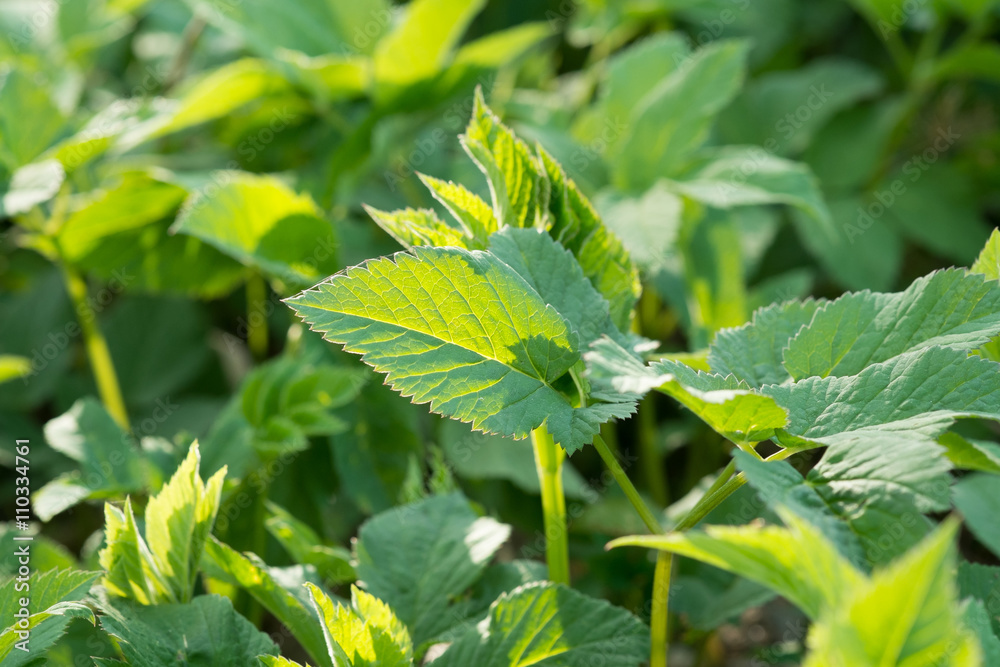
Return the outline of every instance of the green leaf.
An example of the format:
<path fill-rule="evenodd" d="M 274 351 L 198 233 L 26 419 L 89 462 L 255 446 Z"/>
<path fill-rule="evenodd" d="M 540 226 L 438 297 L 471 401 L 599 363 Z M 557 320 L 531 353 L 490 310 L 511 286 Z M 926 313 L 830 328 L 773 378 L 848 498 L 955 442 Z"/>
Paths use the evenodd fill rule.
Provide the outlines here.
<path fill-rule="evenodd" d="M 112 595 L 129 598 L 145 605 L 190 600 L 204 545 L 212 528 L 219 506 L 222 485 L 226 472 L 224 466 L 205 484 L 198 473 L 200 454 L 196 441 L 173 476 L 146 505 L 145 541 L 140 533 L 128 497 L 122 510 L 105 503 L 105 547 L 99 554 L 100 562 L 106 573 L 103 583 Z"/>
<path fill-rule="evenodd" d="M 744 447 L 770 438 L 788 423 L 788 414 L 771 398 L 752 391 L 749 385 L 733 376 L 705 373 L 675 361 L 662 361 L 646 366 L 620 346 L 607 339 L 603 339 L 595 344 L 586 356 L 591 378 L 598 388 L 609 383 L 616 392 L 624 394 L 642 394 L 654 388 L 674 398 L 724 437 Z"/>
<path fill-rule="evenodd" d="M 284 50 L 293 49 L 311 56 L 319 56 L 334 52 L 370 52 L 378 36 L 388 31 L 392 20 L 389 3 L 379 0 L 367 0 L 355 3 L 336 3 L 323 0 L 292 0 L 279 7 L 266 0 L 242 0 L 237 6 L 226 0 L 184 0 L 188 5 L 213 24 L 244 41 L 252 50 L 265 57 L 279 56 Z"/>
<path fill-rule="evenodd" d="M 266 667 L 308 667 L 308 665 L 304 666 L 299 663 L 295 662 L 283 657 L 277 656 L 258 656 L 258 660 Z"/>
<path fill-rule="evenodd" d="M 688 155 L 705 141 L 716 114 L 731 101 L 743 81 L 747 48 L 746 42 L 727 40 L 712 43 L 698 50 L 652 88 L 633 109 L 619 153 L 611 156 L 619 166 L 615 176 L 616 184 L 624 190 L 645 190 L 659 178 L 672 175 Z"/>
<path fill-rule="evenodd" d="M 435 197 L 462 226 L 466 234 L 472 237 L 476 245 L 470 246 L 468 242 L 461 244 L 466 247 L 484 247 L 490 234 L 499 229 L 499 225 L 489 204 L 463 186 L 450 181 L 444 181 L 422 174 L 418 174 L 419 178 Z M 446 243 L 429 243 L 429 245 L 446 245 Z"/>
<path fill-rule="evenodd" d="M 317 534 L 305 523 L 297 519 L 284 509 L 269 501 L 267 507 L 270 515 L 265 522 L 266 529 L 288 552 L 296 563 L 313 565 L 323 580 L 332 585 L 353 582 L 357 578 L 351 560 L 351 553 L 342 547 L 325 545 Z"/>
<path fill-rule="evenodd" d="M 98 194 L 70 215 L 60 229 L 57 238 L 63 257 L 72 264 L 106 279 L 117 289 L 194 294 L 206 297 L 218 296 L 231 290 L 244 278 L 245 268 L 210 246 L 193 237 L 168 235 L 168 227 L 185 194 L 184 189 L 139 173 L 127 173 L 119 183 Z"/>
<path fill-rule="evenodd" d="M 812 653 L 805 664 L 814 667 L 827 666 L 926 665 L 971 666 L 980 664 L 978 642 L 962 624 L 953 572 L 955 567 L 954 540 L 958 523 L 948 522 L 905 556 L 884 570 L 876 571 L 870 580 L 857 582 L 844 595 L 840 604 L 828 610 L 811 630 L 808 640 Z"/>
<path fill-rule="evenodd" d="M 1000 48 L 994 43 L 972 43 L 954 47 L 934 62 L 933 74 L 936 78 L 945 80 L 972 77 L 988 81 L 996 81 L 1000 73 Z"/>
<path fill-rule="evenodd" d="M 124 432 L 96 399 L 84 398 L 76 402 L 68 412 L 48 422 L 45 427 L 46 440 L 52 448 L 78 462 L 80 466 L 78 471 L 64 475 L 44 486 L 34 496 L 34 510 L 44 522 L 57 514 L 87 498 L 98 498 L 141 489 L 145 486 L 147 475 L 145 465 L 129 434 Z"/>
<path fill-rule="evenodd" d="M 962 561 L 958 568 L 958 585 L 961 599 L 971 598 L 983 603 L 990 615 L 990 621 L 995 635 L 1000 636 L 1000 567 Z"/>
<path fill-rule="evenodd" d="M 410 249 L 416 246 L 455 246 L 467 248 L 476 247 L 472 240 L 466 237 L 462 230 L 456 228 L 441 220 L 432 209 L 415 209 L 409 208 L 392 212 L 386 212 L 365 206 L 366 211 L 378 225 L 404 247 Z"/>
<path fill-rule="evenodd" d="M 810 322 L 815 312 L 824 303 L 810 299 L 803 302 L 792 302 L 771 305 L 754 313 L 750 322 L 741 327 L 719 331 L 709 351 L 708 362 L 713 372 L 723 375 L 733 375 L 755 388 L 770 384 L 779 384 L 790 378 L 782 363 L 782 355 L 789 342 L 803 326 Z"/>
<path fill-rule="evenodd" d="M 938 443 L 946 448 L 945 454 L 956 468 L 970 470 L 1000 474 L 1000 444 L 993 442 L 967 439 L 955 432 L 948 432 L 938 438 Z"/>
<path fill-rule="evenodd" d="M 567 321 L 509 266 L 489 253 L 452 248 L 415 248 L 412 254 L 404 253 L 370 261 L 341 273 L 287 301 L 295 311 L 329 341 L 343 344 L 348 351 L 363 354 L 363 360 L 388 376 L 387 383 L 417 403 L 430 403 L 431 410 L 468 423 L 485 432 L 521 438 L 544 422 L 558 443 L 571 452 L 590 442 L 603 420 L 631 413 L 631 404 L 598 404 L 576 409 L 552 384 L 579 361 L 579 337 Z"/>
<path fill-rule="evenodd" d="M 121 650 L 129 665 L 136 667 L 168 667 L 179 664 L 195 667 L 243 667 L 255 663 L 255 658 L 262 654 L 277 655 L 278 648 L 267 635 L 259 631 L 245 618 L 236 612 L 228 599 L 215 595 L 202 595 L 185 604 L 162 604 L 146 606 L 121 601 L 105 606 L 106 615 L 101 618 L 101 626 L 117 640 Z"/>
<path fill-rule="evenodd" d="M 328 658 L 325 640 L 316 615 L 302 587 L 298 586 L 291 590 L 274 576 L 275 571 L 253 554 L 241 554 L 213 537 L 207 542 L 205 551 L 206 561 L 215 567 L 206 567 L 206 574 L 234 584 L 245 590 L 289 630 L 317 664 L 323 667 L 333 667 L 334 663 Z"/>
<path fill-rule="evenodd" d="M 349 429 L 349 424 L 334 414 L 334 410 L 349 403 L 357 398 L 368 378 L 364 369 L 346 367 L 323 363 L 314 363 L 305 359 L 279 358 L 257 368 L 248 375 L 240 392 L 244 417 L 255 429 L 254 447 L 259 451 L 274 452 L 288 452 L 304 449 L 308 444 L 307 436 L 342 434 Z"/>
<path fill-rule="evenodd" d="M 1000 332 L 1000 285 L 960 269 L 938 271 L 918 279 L 903 292 L 891 294 L 862 292 L 847 295 L 820 307 L 810 323 L 790 340 L 784 354 L 784 366 L 794 380 L 815 376 L 822 377 L 856 375 L 866 367 L 908 352 L 938 346 L 970 351 Z"/>
<path fill-rule="evenodd" d="M 307 585 L 315 609 L 320 618 L 328 650 L 328 657 L 332 664 L 347 667 L 408 667 L 412 665 L 413 646 L 407 629 L 383 602 L 352 586 L 352 608 L 335 603 L 316 586 Z"/>
<path fill-rule="evenodd" d="M 869 212 L 878 211 L 877 204 L 885 206 L 886 222 L 898 229 L 901 234 L 936 255 L 964 265 L 972 261 L 991 232 L 974 201 L 974 192 L 965 174 L 956 167 L 939 159 L 934 162 L 927 161 L 925 156 L 903 163 L 902 171 L 891 175 L 887 180 L 874 186 L 874 202 L 867 203 Z M 937 154 L 957 143 L 959 136 L 952 130 L 942 130 L 927 141 L 933 148 L 926 149 Z M 936 219 L 937 224 L 929 222 Z"/>
<path fill-rule="evenodd" d="M 600 126 L 602 130 L 608 127 L 627 127 L 631 117 L 646 95 L 671 74 L 685 65 L 690 53 L 689 42 L 681 32 L 660 32 L 652 35 L 616 53 L 609 59 L 606 80 L 601 88 L 598 109 L 603 120 Z M 617 144 L 625 137 L 624 133 L 619 131 L 608 142 L 608 151 L 614 153 Z M 586 139 L 597 139 L 597 132 L 591 136 L 585 132 Z"/>
<path fill-rule="evenodd" d="M 676 256 L 682 223 L 683 199 L 669 191 L 663 183 L 658 183 L 638 197 L 630 197 L 614 191 L 607 191 L 599 195 L 595 203 L 609 230 L 619 237 L 635 264 L 648 274 L 670 268 L 672 263 L 680 261 Z"/>
<path fill-rule="evenodd" d="M 243 263 L 295 285 L 307 284 L 331 274 L 337 267 L 334 249 L 336 245 L 332 225 L 321 217 L 320 211 L 308 195 L 299 195 L 276 178 L 240 172 L 217 172 L 221 187 L 201 191 L 186 202 L 170 231 L 196 237 Z"/>
<path fill-rule="evenodd" d="M 511 528 L 488 517 L 477 517 L 463 496 L 457 493 L 444 496 L 436 496 L 382 513 L 362 524 L 356 544 L 358 577 L 364 582 L 368 592 L 387 603 L 409 629 L 415 645 L 419 646 L 453 625 L 454 620 L 449 613 L 452 600 L 463 593 L 478 579 L 492 556 L 508 538 Z"/>
<path fill-rule="evenodd" d="M 990 617 L 982 601 L 974 600 L 967 604 L 963 620 L 966 627 L 976 635 L 983 653 L 983 664 L 988 665 L 1000 663 L 1000 639 L 992 630 Z"/>
<path fill-rule="evenodd" d="M 0 631 L 0 658 L 5 666 L 18 667 L 22 665 L 37 664 L 36 660 L 47 655 L 49 647 L 62 636 L 71 618 L 78 617 L 88 619 L 92 625 L 95 621 L 93 611 L 87 606 L 79 602 L 88 592 L 100 573 L 70 570 L 53 570 L 46 572 L 32 572 L 28 578 L 11 578 L 0 587 L 0 618 L 11 624 Z M 16 645 L 26 641 L 27 650 L 23 650 Z M 29 605 L 22 608 L 21 601 L 26 597 Z M 27 545 L 34 550 L 30 542 L 18 543 L 13 545 Z M 25 627 L 18 627 L 21 622 L 27 623 Z M 22 609 L 29 615 L 21 616 Z"/>
<path fill-rule="evenodd" d="M 1000 489 L 994 476 L 982 473 L 976 473 L 959 480 L 954 487 L 954 500 L 956 508 L 961 512 L 969 529 L 981 543 L 988 547 L 995 554 L 1000 554 L 1000 529 L 996 521 L 1000 507 Z"/>
<path fill-rule="evenodd" d="M 43 573 L 36 570 L 28 577 L 10 578 L 0 588 L 0 618 L 4 619 L 4 626 L 0 635 L 0 660 L 5 667 L 16 667 L 32 664 L 48 655 L 49 649 L 63 634 L 73 617 L 87 618 L 92 625 L 95 621 L 93 611 L 79 600 L 83 599 L 100 573 L 71 570 L 51 570 Z M 24 545 L 30 547 L 31 568 L 38 567 L 37 542 L 6 542 L 15 546 Z M 27 650 L 16 647 L 20 642 L 26 642 Z M 21 607 L 21 600 L 27 598 L 28 607 Z M 18 627 L 20 622 L 27 623 L 25 627 Z M 21 616 L 22 609 L 29 615 Z"/>
<path fill-rule="evenodd" d="M 813 484 L 808 484 L 801 474 L 785 461 L 763 461 L 744 451 L 736 450 L 732 453 L 739 468 L 746 476 L 748 482 L 769 505 L 783 507 L 816 527 L 828 541 L 837 548 L 841 555 L 857 567 L 866 564 L 858 537 L 852 530 L 851 524 L 840 520 L 840 516 L 851 517 L 849 513 L 837 514 L 819 490 Z"/>
<path fill-rule="evenodd" d="M 406 6 L 404 16 L 391 32 L 378 42 L 374 55 L 374 70 L 376 85 L 376 97 L 383 103 L 390 101 L 401 89 L 432 77 L 442 69 L 471 21 L 485 5 L 484 0 L 416 0 Z"/>
<path fill-rule="evenodd" d="M 830 509 L 844 521 L 860 542 L 869 563 L 884 564 L 917 544 L 929 531 L 933 524 L 920 513 L 946 511 L 949 507 L 950 466 L 939 447 L 929 439 L 874 433 L 845 439 L 830 446 L 819 462 L 806 476 L 806 484 L 815 490 Z"/>
<path fill-rule="evenodd" d="M 86 262 L 87 256 L 95 252 L 107 237 L 141 228 L 174 214 L 186 195 L 186 191 L 177 185 L 154 180 L 142 173 L 133 173 L 125 175 L 117 185 L 100 193 L 85 205 L 72 213 L 59 229 L 57 240 L 70 262 Z"/>
<path fill-rule="evenodd" d="M 245 58 L 231 62 L 205 75 L 187 89 L 181 97 L 177 107 L 170 115 L 165 123 L 154 130 L 154 136 L 160 136 L 225 116 L 249 103 L 268 96 L 291 92 L 293 88 L 287 79 L 266 62 L 258 59 Z"/>
<path fill-rule="evenodd" d="M 439 667 L 526 667 L 531 664 L 540 667 L 582 667 L 599 662 L 610 667 L 634 667 L 648 657 L 649 637 L 647 628 L 629 612 L 560 585 L 544 582 L 525 585 L 499 598 L 492 606 L 486 624 L 472 630 L 455 642 L 433 663 Z"/>
<path fill-rule="evenodd" d="M 487 177 L 490 189 L 494 217 L 504 226 L 545 228 L 549 201 L 550 185 L 542 165 L 526 144 L 514 135 L 486 105 L 480 88 L 477 87 L 474 99 L 473 114 L 464 134 L 460 138 L 463 147 Z"/>
<path fill-rule="evenodd" d="M 46 86 L 37 85 L 27 70 L 17 67 L 10 67 L 0 77 L 0 163 L 4 164 L 10 172 L 33 161 L 58 138 L 65 126 L 66 120 L 51 98 Z"/>
<path fill-rule="evenodd" d="M 199 475 L 200 453 L 196 441 L 191 447 L 187 456 L 167 483 L 148 502 L 145 513 L 146 539 L 151 553 L 171 589 L 173 599 L 184 602 L 191 600 L 202 553 L 218 511 L 226 468 L 219 470 L 205 483 Z"/>
<path fill-rule="evenodd" d="M 99 552 L 99 563 L 106 573 L 101 583 L 111 595 L 131 599 L 145 605 L 151 605 L 174 601 L 172 589 L 161 572 L 138 528 L 133 512 L 130 499 L 127 497 L 122 510 L 109 503 L 105 503 L 105 520 L 104 541 L 106 546 Z"/>
<path fill-rule="evenodd" d="M 798 606 L 812 619 L 819 618 L 823 610 L 841 604 L 863 577 L 818 530 L 785 509 L 778 509 L 786 528 L 771 526 L 708 526 L 702 531 L 626 537 L 609 542 L 609 548 L 624 546 L 639 546 L 669 551 L 675 554 L 692 557 L 762 584 L 774 590 Z"/>
<path fill-rule="evenodd" d="M 620 330 L 628 330 L 631 322 L 631 313 L 641 291 L 638 272 L 622 242 L 605 227 L 593 206 L 580 191 L 575 182 L 568 178 L 560 165 L 539 146 L 538 153 L 550 184 L 549 208 L 552 220 L 550 234 L 573 254 L 594 286 L 610 304 L 612 320 Z"/>
<path fill-rule="evenodd" d="M 988 280 L 1000 280 L 1000 229 L 995 229 L 975 262 L 970 269 L 970 273 L 984 274 Z"/>
<path fill-rule="evenodd" d="M 14 171 L 0 198 L 0 216 L 9 217 L 29 212 L 36 206 L 52 199 L 60 189 L 65 178 L 65 173 L 61 164 L 55 160 L 43 160 L 24 165 Z"/>
<path fill-rule="evenodd" d="M 719 132 L 723 142 L 729 144 L 757 144 L 778 155 L 792 155 L 800 152 L 810 144 L 814 135 L 839 112 L 879 92 L 883 86 L 882 77 L 874 70 L 856 61 L 838 58 L 819 58 L 795 69 L 765 73 L 747 84 L 733 103 L 719 117 Z"/>
<path fill-rule="evenodd" d="M 832 222 L 817 181 L 807 166 L 778 157 L 759 147 L 737 146 L 704 149 L 692 156 L 685 169 L 667 184 L 675 191 L 714 207 L 725 208 L 740 206 L 770 204 L 786 204 L 800 209 L 820 226 L 832 230 Z"/>
<path fill-rule="evenodd" d="M 488 249 L 492 255 L 505 263 L 524 279 L 535 292 L 567 321 L 579 337 L 580 349 L 586 348 L 602 335 L 624 343 L 625 339 L 612 321 L 609 304 L 586 277 L 583 269 L 570 253 L 547 234 L 533 229 L 506 228 L 490 237 Z"/>
<path fill-rule="evenodd" d="M 763 388 L 762 392 L 774 398 L 791 415 L 787 432 L 816 443 L 829 444 L 860 435 L 878 434 L 887 438 L 937 437 L 958 417 L 1000 418 L 1000 386 L 996 381 L 1000 365 L 951 348 L 930 347 L 869 366 L 855 376 L 818 378 L 811 377 L 791 385 L 771 385 Z"/>

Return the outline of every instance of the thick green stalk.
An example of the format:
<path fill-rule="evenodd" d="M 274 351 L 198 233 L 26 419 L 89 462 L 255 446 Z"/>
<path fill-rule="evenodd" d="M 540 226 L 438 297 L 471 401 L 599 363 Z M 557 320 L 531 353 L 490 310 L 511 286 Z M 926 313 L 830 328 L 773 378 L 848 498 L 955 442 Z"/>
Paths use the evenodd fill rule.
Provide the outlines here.
<path fill-rule="evenodd" d="M 654 574 L 650 628 L 651 626 L 651 644 L 650 667 L 667 667 L 667 659 L 669 636 L 669 594 L 673 561 L 673 554 L 666 551 L 658 552 Z"/>
<path fill-rule="evenodd" d="M 248 280 L 246 287 L 247 311 L 247 338 L 248 346 L 254 359 L 258 361 L 266 359 L 268 348 L 268 333 L 266 311 L 267 287 L 263 276 L 259 273 L 254 273 Z"/>
<path fill-rule="evenodd" d="M 87 284 L 84 278 L 72 268 L 63 263 L 62 268 L 68 293 L 78 318 L 88 357 L 101 399 L 109 413 L 124 430 L 129 430 L 128 414 L 106 340 L 97 323 L 97 316 L 89 301 Z"/>
<path fill-rule="evenodd" d="M 532 432 L 532 441 L 534 449 L 537 473 L 540 482 L 546 542 L 546 557 L 550 581 L 569 585 L 570 580 L 569 571 L 568 542 L 565 499 L 561 471 L 565 453 L 554 441 L 543 424 Z"/>

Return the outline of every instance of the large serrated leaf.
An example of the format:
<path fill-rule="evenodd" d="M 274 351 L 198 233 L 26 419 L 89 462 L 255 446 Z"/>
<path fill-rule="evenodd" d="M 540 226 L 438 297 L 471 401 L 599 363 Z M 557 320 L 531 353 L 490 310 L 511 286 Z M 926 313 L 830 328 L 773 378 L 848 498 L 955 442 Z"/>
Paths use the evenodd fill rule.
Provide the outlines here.
<path fill-rule="evenodd" d="M 106 631 L 119 640 L 119 645 L 130 666 L 137 667 L 171 667 L 180 664 L 190 667 L 243 667 L 253 664 L 258 655 L 278 655 L 278 648 L 267 635 L 259 631 L 245 618 L 236 612 L 228 599 L 215 595 L 204 595 L 184 604 L 166 604 L 147 606 L 121 601 L 105 606 L 101 624 Z"/>
<path fill-rule="evenodd" d="M 815 487 L 807 483 L 801 474 L 785 461 L 763 461 L 743 451 L 736 450 L 733 454 L 739 468 L 745 475 L 749 484 L 758 491 L 766 502 L 773 506 L 780 505 L 812 524 L 854 565 L 864 565 L 864 558 L 858 538 L 852 531 L 849 523 L 843 522 Z"/>
<path fill-rule="evenodd" d="M 641 395 L 654 388 L 674 398 L 724 437 L 735 443 L 746 446 L 770 438 L 788 423 L 788 414 L 773 398 L 756 392 L 748 385 L 734 376 L 705 373 L 675 361 L 662 361 L 646 366 L 621 346 L 607 339 L 602 339 L 594 344 L 586 355 L 590 376 L 597 390 L 608 383 L 617 393 Z"/>
<path fill-rule="evenodd" d="M 648 630 L 639 620 L 626 611 L 563 586 L 544 582 L 525 585 L 499 598 L 491 607 L 488 619 L 480 628 L 472 629 L 448 648 L 444 655 L 433 663 L 438 667 L 528 667 L 583 667 L 599 663 L 608 667 L 635 667 L 648 658 Z"/>
<path fill-rule="evenodd" d="M 793 378 L 856 375 L 868 366 L 907 352 L 933 346 L 946 346 L 961 350 L 971 350 L 1000 333 L 1000 285 L 960 269 L 952 269 L 934 273 L 917 280 L 904 292 L 893 294 L 862 292 L 847 295 L 820 307 L 809 324 L 792 339 L 784 353 L 784 366 Z"/>
<path fill-rule="evenodd" d="M 595 405 L 576 409 L 552 384 L 580 360 L 579 337 L 568 322 L 511 267 L 492 254 L 455 248 L 415 248 L 412 253 L 398 253 L 391 258 L 374 259 L 344 272 L 287 301 L 298 314 L 328 340 L 341 344 L 386 375 L 393 388 L 419 403 L 430 403 L 431 410 L 472 424 L 476 429 L 521 439 L 544 422 L 558 443 L 571 452 L 590 441 L 602 421 L 631 412 L 631 404 L 620 406 Z"/>
<path fill-rule="evenodd" d="M 725 375 L 732 374 L 756 388 L 766 384 L 780 384 L 789 378 L 788 373 L 782 365 L 782 354 L 789 341 L 804 326 L 809 323 L 822 302 L 810 300 L 803 302 L 791 302 L 769 306 L 754 313 L 751 322 L 741 327 L 723 330 L 718 333 L 709 351 L 708 362 L 713 372 Z"/>
<path fill-rule="evenodd" d="M 1000 419 L 1000 384 L 996 380 L 1000 365 L 951 348 L 933 347 L 895 357 L 885 362 L 871 365 L 855 376 L 818 378 L 812 377 L 790 385 L 768 385 L 761 391 L 773 398 L 790 413 L 789 433 L 821 444 L 830 444 L 856 433 L 877 433 L 906 437 L 915 434 L 933 438 L 941 434 L 957 417 Z"/>
<path fill-rule="evenodd" d="M 358 575 L 368 592 L 386 602 L 409 629 L 415 644 L 419 646 L 462 619 L 453 617 L 452 600 L 466 591 L 478 578 L 495 552 L 509 536 L 511 528 L 487 517 L 477 517 L 461 494 L 436 496 L 377 515 L 361 526 L 356 546 Z"/>

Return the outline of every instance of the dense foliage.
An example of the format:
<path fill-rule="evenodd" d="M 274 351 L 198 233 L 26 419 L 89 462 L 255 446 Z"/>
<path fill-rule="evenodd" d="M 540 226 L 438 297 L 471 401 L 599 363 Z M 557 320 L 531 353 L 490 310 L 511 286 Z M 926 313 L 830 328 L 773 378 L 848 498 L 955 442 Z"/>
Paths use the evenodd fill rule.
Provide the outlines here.
<path fill-rule="evenodd" d="M 0 7 L 0 458 L 7 497 L 0 499 L 0 665 L 545 666 L 805 665 L 809 667 L 1000 666 L 1000 231 L 991 228 L 1000 214 L 1000 49 L 994 40 L 1000 5 L 992 0 L 718 0 L 504 3 L 481 0 L 287 0 L 9 0 Z"/>

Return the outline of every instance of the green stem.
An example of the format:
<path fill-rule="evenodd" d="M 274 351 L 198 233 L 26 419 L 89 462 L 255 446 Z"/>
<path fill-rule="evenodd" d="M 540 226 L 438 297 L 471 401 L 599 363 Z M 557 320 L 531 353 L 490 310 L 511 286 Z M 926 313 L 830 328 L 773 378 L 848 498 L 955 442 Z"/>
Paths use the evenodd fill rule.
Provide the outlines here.
<path fill-rule="evenodd" d="M 651 644 L 650 667 L 667 667 L 667 659 L 669 636 L 669 591 L 671 583 L 671 575 L 673 563 L 673 554 L 666 551 L 660 551 L 657 556 L 654 574 L 651 615 Z"/>
<path fill-rule="evenodd" d="M 654 575 L 651 615 L 651 646 L 650 667 L 666 667 L 667 663 L 669 595 L 670 580 L 672 565 L 672 555 L 667 552 L 659 552 Z M 614 478 L 649 531 L 654 534 L 662 533 L 663 529 L 658 519 L 645 503 L 604 440 L 599 435 L 594 438 L 593 444 Z"/>
<path fill-rule="evenodd" d="M 532 441 L 534 449 L 537 473 L 540 482 L 546 541 L 546 557 L 550 581 L 570 585 L 565 496 L 564 497 L 561 468 L 566 453 L 554 441 L 543 424 L 532 432 Z"/>
<path fill-rule="evenodd" d="M 63 264 L 62 268 L 67 289 L 79 321 L 89 361 L 93 371 L 101 399 L 109 413 L 124 430 L 129 430 L 128 414 L 106 340 L 99 328 L 96 314 L 89 302 L 87 284 L 83 277 L 71 267 Z"/>
<path fill-rule="evenodd" d="M 254 273 L 249 279 L 246 285 L 247 313 L 247 331 L 248 345 L 252 355 L 258 361 L 266 358 L 269 344 L 266 311 L 267 287 L 263 276 L 259 273 Z"/>
<path fill-rule="evenodd" d="M 657 446 L 657 439 L 655 415 L 652 402 L 653 398 L 650 394 L 638 405 L 637 416 L 639 455 L 646 484 L 654 501 L 658 506 L 663 507 L 669 504 L 669 487 L 663 468 L 663 459 Z"/>
<path fill-rule="evenodd" d="M 714 494 L 704 496 L 694 508 L 673 529 L 678 532 L 686 530 L 695 526 L 727 498 L 747 482 L 743 472 L 725 482 Z"/>
<path fill-rule="evenodd" d="M 594 438 L 593 444 L 614 478 L 632 505 L 647 528 L 652 533 L 661 533 L 663 529 L 659 521 L 645 503 L 604 440 L 599 435 Z"/>

